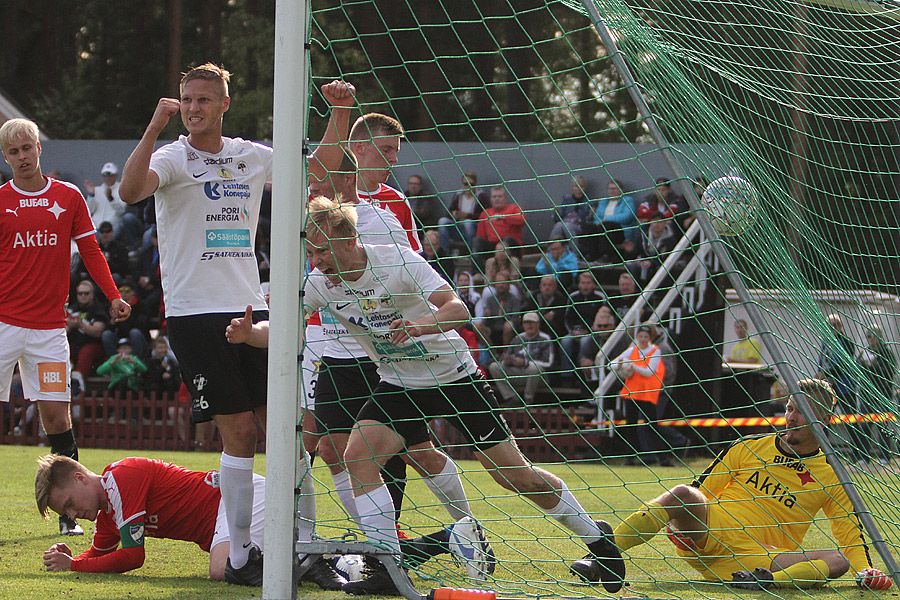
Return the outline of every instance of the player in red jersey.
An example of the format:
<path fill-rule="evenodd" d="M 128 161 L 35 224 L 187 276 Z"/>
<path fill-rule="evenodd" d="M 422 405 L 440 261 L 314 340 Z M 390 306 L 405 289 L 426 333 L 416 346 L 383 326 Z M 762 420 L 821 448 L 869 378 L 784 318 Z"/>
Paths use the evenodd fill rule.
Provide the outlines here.
<path fill-rule="evenodd" d="M 78 459 L 78 451 L 72 430 L 70 407 L 70 367 L 65 308 L 69 293 L 71 241 L 75 242 L 89 273 L 111 303 L 111 314 L 117 322 L 128 318 L 132 307 L 122 300 L 94 234 L 94 228 L 84 198 L 75 186 L 43 176 L 40 165 L 41 147 L 38 126 L 28 119 L 10 119 L 0 126 L 0 146 L 4 159 L 13 170 L 13 179 L 0 187 L 0 293 L 0 401 L 8 402 L 13 369 L 18 364 L 26 397 L 37 402 L 43 426 L 54 453 Z M 79 536 L 83 532 L 74 521 L 60 517 L 60 533 Z"/>
<path fill-rule="evenodd" d="M 210 554 L 209 575 L 212 580 L 223 580 L 230 539 L 219 484 L 219 471 L 204 472 L 192 471 L 167 462 L 132 456 L 108 465 L 99 476 L 71 458 L 49 455 L 40 459 L 35 488 L 38 509 L 46 519 L 49 510 L 72 517 L 95 521 L 95 529 L 91 547 L 76 558 L 65 544 L 56 544 L 44 552 L 44 563 L 48 571 L 69 571 L 119 573 L 139 568 L 145 561 L 144 539 L 150 537 L 191 541 Z M 264 477 L 254 474 L 254 498 L 252 514 L 251 537 L 261 550 L 263 543 L 264 501 Z"/>
<path fill-rule="evenodd" d="M 403 131 L 402 125 L 394 118 L 378 113 L 368 113 L 358 118 L 350 131 L 350 148 L 357 160 L 358 170 L 358 194 L 361 200 L 370 202 L 379 208 L 391 211 L 407 232 L 411 248 L 417 253 L 421 253 L 422 249 L 411 209 L 405 196 L 398 190 L 386 184 L 392 166 L 396 163 Z"/>

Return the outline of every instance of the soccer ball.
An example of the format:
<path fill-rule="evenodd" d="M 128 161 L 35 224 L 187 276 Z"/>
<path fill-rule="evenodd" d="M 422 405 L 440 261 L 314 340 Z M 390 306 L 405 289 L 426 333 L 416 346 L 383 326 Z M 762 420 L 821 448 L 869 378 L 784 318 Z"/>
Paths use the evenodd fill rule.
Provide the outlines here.
<path fill-rule="evenodd" d="M 750 229 L 755 221 L 759 199 L 758 193 L 752 184 L 743 178 L 732 176 L 726 176 L 715 180 L 707 186 L 701 200 L 701 204 L 708 214 L 713 227 L 720 235 L 727 236 L 739 235 Z"/>
<path fill-rule="evenodd" d="M 448 528 L 449 536 L 449 548 L 458 561 L 464 566 L 470 579 L 482 582 L 495 571 L 496 559 L 490 544 L 486 538 L 480 524 L 471 517 L 467 516 L 462 518 Z"/>
<path fill-rule="evenodd" d="M 364 559 L 362 555 L 356 554 L 340 555 L 335 557 L 334 562 L 335 571 L 349 582 L 360 581 L 363 577 Z"/>

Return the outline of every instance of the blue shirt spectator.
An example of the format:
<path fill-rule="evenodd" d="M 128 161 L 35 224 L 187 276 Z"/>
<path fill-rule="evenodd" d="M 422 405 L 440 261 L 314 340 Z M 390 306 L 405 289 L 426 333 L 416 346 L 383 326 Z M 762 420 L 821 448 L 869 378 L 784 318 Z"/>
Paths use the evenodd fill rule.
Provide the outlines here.
<path fill-rule="evenodd" d="M 546 253 L 542 257 L 537 264 L 535 268 L 537 273 L 541 275 L 553 275 L 559 282 L 561 288 L 569 288 L 573 282 L 574 274 L 578 272 L 578 259 L 574 252 L 569 248 L 568 240 L 562 239 L 551 241 Z"/>
<path fill-rule="evenodd" d="M 593 205 L 593 214 L 592 221 L 595 226 L 604 223 L 614 223 L 621 227 L 626 239 L 635 240 L 639 234 L 639 225 L 636 211 L 637 207 L 634 199 L 629 195 L 623 194 L 623 184 L 618 180 L 611 180 L 607 185 L 607 197 L 599 200 Z"/>

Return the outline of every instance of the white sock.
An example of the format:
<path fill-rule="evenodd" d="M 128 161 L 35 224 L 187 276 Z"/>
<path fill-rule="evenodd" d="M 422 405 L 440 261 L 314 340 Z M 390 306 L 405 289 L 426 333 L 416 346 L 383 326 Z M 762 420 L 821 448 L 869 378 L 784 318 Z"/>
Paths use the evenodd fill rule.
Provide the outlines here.
<path fill-rule="evenodd" d="M 298 501 L 298 510 L 299 514 L 298 525 L 298 541 L 311 541 L 311 536 L 314 530 L 316 518 L 316 508 L 314 482 L 310 467 L 310 456 L 305 451 L 303 459 L 305 464 L 301 464 L 299 469 L 302 474 L 300 489 L 301 492 Z"/>
<path fill-rule="evenodd" d="M 230 546 L 229 557 L 233 568 L 238 569 L 244 566 L 247 562 L 251 543 L 250 528 L 252 520 L 253 494 L 254 496 L 253 473 L 254 458 L 235 457 L 222 453 L 220 461 L 220 490 L 224 503 L 225 513 L 230 539 Z"/>
<path fill-rule="evenodd" d="M 382 485 L 370 492 L 355 497 L 360 526 L 370 542 L 374 542 L 384 544 L 396 554 L 400 555 L 400 548 L 394 516 L 394 508 L 390 494 L 386 486 Z"/>
<path fill-rule="evenodd" d="M 581 538 L 586 545 L 597 541 L 602 537 L 602 533 L 594 521 L 586 512 L 568 489 L 564 481 L 561 480 L 560 501 L 554 508 L 544 511 L 550 516 L 554 518 Z"/>
<path fill-rule="evenodd" d="M 341 471 L 340 473 L 332 475 L 336 492 L 341 503 L 347 513 L 354 522 L 359 526 L 359 515 L 357 511 L 356 504 L 353 495 L 353 491 L 350 479 L 350 474 L 346 471 Z"/>
<path fill-rule="evenodd" d="M 471 516 L 471 511 L 456 464 L 453 460 L 448 457 L 440 474 L 425 478 L 424 482 L 445 507 L 454 522 L 466 516 Z"/>

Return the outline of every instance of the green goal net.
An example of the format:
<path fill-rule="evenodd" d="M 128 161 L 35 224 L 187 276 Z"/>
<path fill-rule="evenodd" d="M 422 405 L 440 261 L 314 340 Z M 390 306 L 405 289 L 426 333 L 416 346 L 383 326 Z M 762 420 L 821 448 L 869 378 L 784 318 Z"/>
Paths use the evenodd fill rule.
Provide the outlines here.
<path fill-rule="evenodd" d="M 407 193 L 423 254 L 467 304 L 472 319 L 457 329 L 492 388 L 523 455 L 563 480 L 588 514 L 611 523 L 625 556 L 627 596 L 735 597 L 729 578 L 711 566 L 732 560 L 751 572 L 778 548 L 788 552 L 841 549 L 850 562 L 823 592 L 849 598 L 859 593 L 853 578 L 863 560 L 897 581 L 900 505 L 897 405 L 898 280 L 900 232 L 900 4 L 892 0 L 477 1 L 315 0 L 311 13 L 309 139 L 321 138 L 330 112 L 317 88 L 334 78 L 352 82 L 358 91 L 350 122 L 364 113 L 384 113 L 402 122 L 404 136 L 387 184 Z M 431 440 L 457 462 L 472 514 L 489 538 L 498 563 L 484 581 L 471 580 L 452 551 L 414 565 L 411 574 L 418 589 L 479 587 L 507 597 L 594 597 L 609 593 L 569 570 L 587 551 L 576 533 L 490 479 L 449 413 L 430 420 Z M 729 488 L 708 491 L 720 514 L 700 553 L 677 549 L 662 524 L 622 529 L 644 505 L 675 487 L 730 478 Z M 412 539 L 450 526 L 459 515 L 444 508 L 424 466 L 412 463 L 398 525 Z M 329 539 L 360 530 L 341 503 L 330 471 L 316 460 L 317 536 Z M 826 423 L 815 427 L 819 455 L 765 454 L 756 443 L 797 424 L 791 409 Z M 831 417 L 797 396 L 798 380 L 828 380 L 838 400 Z M 829 566 L 806 554 L 814 568 L 775 577 L 777 584 L 803 594 Z M 803 510 L 805 494 L 823 494 L 822 510 Z M 661 361 L 634 349 L 645 336 Z M 766 509 L 773 500 L 798 508 L 786 513 Z M 734 488 L 754 488 L 747 501 L 735 500 Z M 740 442 L 746 466 L 733 463 Z M 781 538 L 769 530 L 781 518 Z"/>

